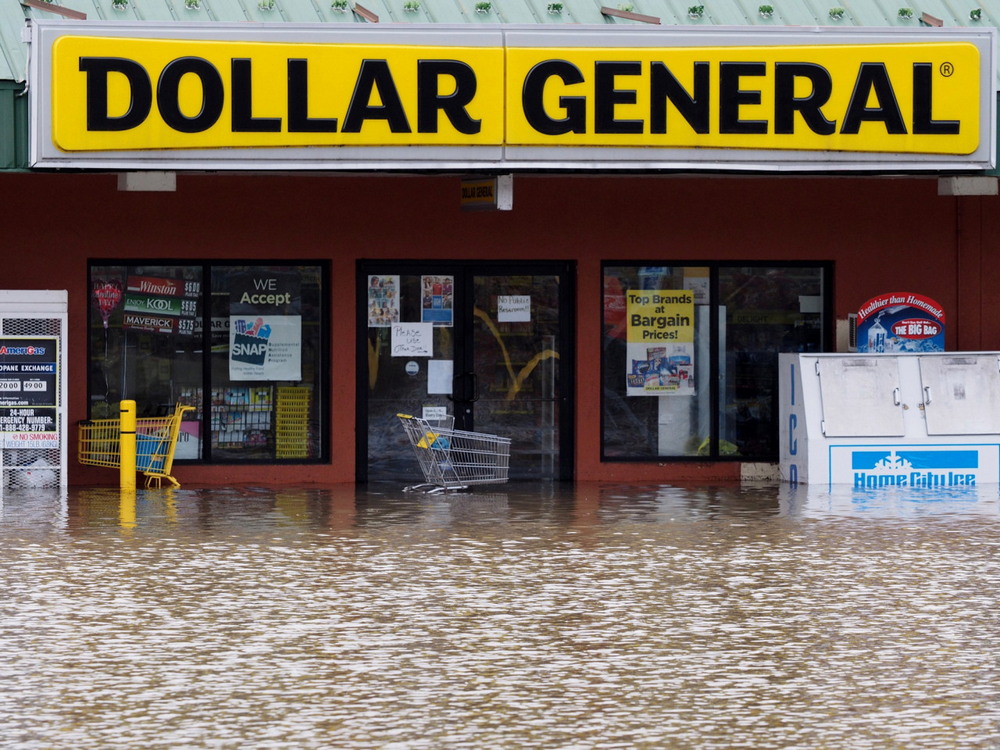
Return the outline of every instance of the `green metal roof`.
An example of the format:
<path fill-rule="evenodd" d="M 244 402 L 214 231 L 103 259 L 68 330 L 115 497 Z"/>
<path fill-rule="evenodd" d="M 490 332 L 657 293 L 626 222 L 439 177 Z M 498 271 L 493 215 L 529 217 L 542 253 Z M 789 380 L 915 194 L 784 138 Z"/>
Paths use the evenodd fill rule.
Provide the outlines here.
<path fill-rule="evenodd" d="M 345 9 L 332 7 L 345 0 L 116 0 L 125 4 L 117 7 L 114 0 L 59 0 L 50 4 L 42 0 L 0 0 L 0 80 L 25 81 L 27 48 L 21 37 L 27 18 L 57 19 L 65 15 L 103 21 L 217 22 L 350 24 L 357 23 L 404 24 L 408 23 L 477 24 L 659 24 L 686 27 L 725 26 L 884 27 L 918 28 L 922 26 L 1000 26 L 1000 0 L 920 0 L 918 5 L 905 7 L 906 0 L 772 0 L 766 4 L 756 0 L 360 0 L 347 0 Z"/>

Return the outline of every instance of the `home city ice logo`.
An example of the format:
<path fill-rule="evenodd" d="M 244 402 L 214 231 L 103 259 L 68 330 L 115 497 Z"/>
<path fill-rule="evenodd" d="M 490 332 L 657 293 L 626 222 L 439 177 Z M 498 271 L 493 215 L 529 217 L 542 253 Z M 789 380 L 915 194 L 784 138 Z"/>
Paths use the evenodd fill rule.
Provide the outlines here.
<path fill-rule="evenodd" d="M 853 484 L 855 488 L 876 488 L 890 486 L 919 487 L 955 487 L 976 485 L 980 466 L 980 456 L 978 450 L 891 449 L 887 450 L 856 450 L 852 452 L 851 466 L 853 473 Z"/>
<path fill-rule="evenodd" d="M 254 320 L 236 319 L 231 322 L 234 333 L 231 355 L 233 361 L 259 366 L 263 366 L 267 356 L 271 327 L 265 324 L 261 317 Z"/>

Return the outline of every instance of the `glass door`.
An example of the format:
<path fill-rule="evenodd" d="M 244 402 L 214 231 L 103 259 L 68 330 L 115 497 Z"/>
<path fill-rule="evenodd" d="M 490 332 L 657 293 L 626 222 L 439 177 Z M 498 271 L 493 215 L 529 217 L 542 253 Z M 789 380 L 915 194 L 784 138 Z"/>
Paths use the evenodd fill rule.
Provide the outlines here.
<path fill-rule="evenodd" d="M 395 415 L 400 412 L 428 418 L 446 414 L 454 418 L 456 428 L 511 437 L 511 480 L 542 479 L 566 480 L 572 477 L 571 380 L 572 357 L 569 307 L 573 300 L 571 267 L 562 263 L 520 263 L 512 265 L 459 262 L 400 263 L 364 261 L 359 264 L 360 328 L 364 331 L 359 352 L 358 417 L 358 479 L 415 482 L 421 478 L 419 468 Z"/>

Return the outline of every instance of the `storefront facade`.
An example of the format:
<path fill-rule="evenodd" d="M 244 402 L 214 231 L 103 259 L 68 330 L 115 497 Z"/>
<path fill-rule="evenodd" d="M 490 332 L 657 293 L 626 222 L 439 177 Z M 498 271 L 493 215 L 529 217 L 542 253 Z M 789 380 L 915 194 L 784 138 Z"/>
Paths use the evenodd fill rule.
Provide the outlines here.
<path fill-rule="evenodd" d="M 633 35 L 595 51 L 589 32 L 506 37 L 496 29 L 464 35 L 463 43 L 409 29 L 400 49 L 371 64 L 361 36 L 334 42 L 235 34 L 176 56 L 177 27 L 142 36 L 136 28 L 85 30 L 61 25 L 34 43 L 54 51 L 35 70 L 30 169 L 0 175 L 0 193 L 28 209 L 6 229 L 5 288 L 69 290 L 69 421 L 112 414 L 120 398 L 135 398 L 145 414 L 181 401 L 196 406 L 178 444 L 176 472 L 186 484 L 407 481 L 415 470 L 394 414 L 449 411 L 464 427 L 512 436 L 512 477 L 523 480 L 717 481 L 767 475 L 777 459 L 776 359 L 778 351 L 830 351 L 846 347 L 846 318 L 870 297 L 888 290 L 919 291 L 946 307 L 948 349 L 1000 348 L 993 249 L 1000 240 L 996 195 L 950 195 L 995 184 L 993 33 L 934 38 L 955 47 L 938 61 L 918 36 L 862 36 L 864 56 L 822 46 L 807 61 L 801 39 L 769 36 L 754 47 L 718 47 L 721 36 L 687 43 L 671 69 L 656 58 L 673 38 Z M 463 176 L 490 182 L 499 173 L 511 210 L 471 210 Z M 327 54 L 353 72 L 326 109 L 316 103 Z M 114 483 L 105 470 L 74 466 L 72 484 Z M 920 50 L 902 59 L 895 48 L 870 56 L 886 40 Z M 648 103 L 662 96 L 663 123 Z M 262 93 L 280 85 L 285 94 L 272 101 Z"/>

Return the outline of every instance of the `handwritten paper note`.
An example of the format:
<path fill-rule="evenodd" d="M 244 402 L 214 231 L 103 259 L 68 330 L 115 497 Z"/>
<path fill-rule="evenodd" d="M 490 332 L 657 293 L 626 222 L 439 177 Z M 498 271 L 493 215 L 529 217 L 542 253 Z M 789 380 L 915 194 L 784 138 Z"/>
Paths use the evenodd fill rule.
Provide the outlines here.
<path fill-rule="evenodd" d="M 447 418 L 447 407 L 443 406 L 426 406 L 422 408 L 422 418 L 426 420 L 441 421 Z"/>
<path fill-rule="evenodd" d="M 531 299 L 530 295 L 500 295 L 497 297 L 498 313 L 498 322 L 530 322 L 531 318 Z"/>
<path fill-rule="evenodd" d="M 432 356 L 433 342 L 433 323 L 411 322 L 413 323 L 393 323 L 391 327 L 391 356 L 396 357 Z"/>

